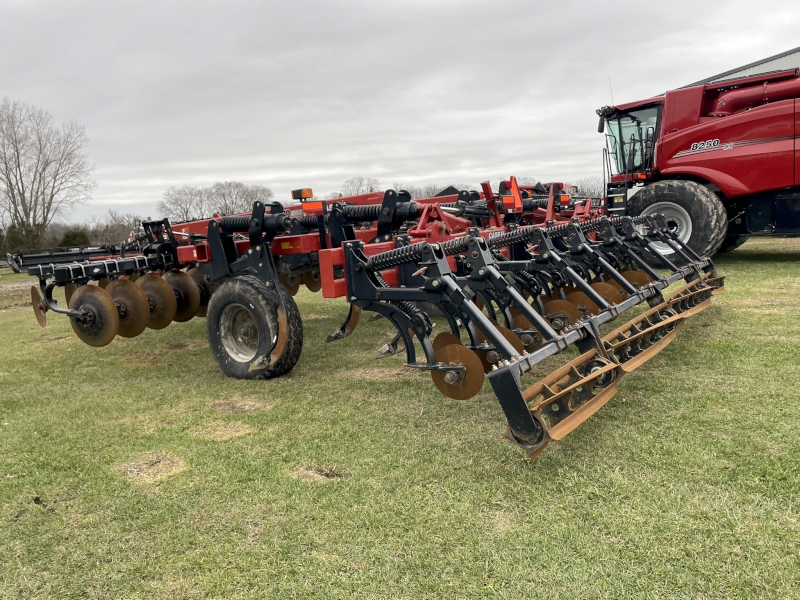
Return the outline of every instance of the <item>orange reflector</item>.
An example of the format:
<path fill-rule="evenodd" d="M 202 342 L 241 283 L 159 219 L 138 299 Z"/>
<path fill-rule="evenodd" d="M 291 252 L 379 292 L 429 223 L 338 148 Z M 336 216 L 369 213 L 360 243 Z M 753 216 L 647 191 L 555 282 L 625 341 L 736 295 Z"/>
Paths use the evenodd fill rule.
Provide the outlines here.
<path fill-rule="evenodd" d="M 302 206 L 304 212 L 321 211 L 323 207 L 323 202 L 319 201 L 313 202 L 303 202 Z"/>
<path fill-rule="evenodd" d="M 569 203 L 569 195 L 561 195 L 560 197 L 560 201 L 562 205 L 568 205 Z"/>
<path fill-rule="evenodd" d="M 314 194 L 311 188 L 305 188 L 301 189 L 291 191 L 292 199 L 301 200 L 305 199 L 312 198 Z"/>

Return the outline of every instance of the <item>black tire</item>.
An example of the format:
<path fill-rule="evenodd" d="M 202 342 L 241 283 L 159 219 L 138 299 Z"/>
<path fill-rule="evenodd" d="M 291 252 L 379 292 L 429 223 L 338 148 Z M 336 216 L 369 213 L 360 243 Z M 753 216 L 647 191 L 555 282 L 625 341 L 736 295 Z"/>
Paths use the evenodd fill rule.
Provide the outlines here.
<path fill-rule="evenodd" d="M 733 251 L 743 245 L 750 237 L 749 235 L 729 235 L 724 238 L 722 243 L 715 253 L 721 254 Z"/>
<path fill-rule="evenodd" d="M 635 217 L 653 210 L 654 205 L 664 203 L 676 213 L 687 215 L 691 225 L 691 233 L 684 242 L 697 254 L 702 257 L 711 257 L 724 241 L 727 230 L 727 212 L 719 197 L 703 185 L 691 181 L 677 180 L 656 182 L 648 185 L 631 197 L 628 203 L 628 214 Z M 668 248 L 662 255 L 678 265 L 683 264 L 678 255 Z M 658 258 L 645 253 L 645 257 L 648 263 L 656 267 L 664 266 Z M 668 221 L 677 225 L 680 232 L 679 218 Z"/>
<path fill-rule="evenodd" d="M 274 337 L 278 332 L 278 321 L 275 295 L 269 291 L 263 282 L 254 276 L 244 275 L 224 281 L 215 291 L 208 304 L 207 317 L 207 332 L 212 353 L 225 374 L 238 379 L 265 379 L 277 377 L 291 371 L 300 357 L 303 343 L 303 326 L 298 308 L 290 294 L 280 284 L 278 287 L 285 307 L 288 326 L 286 343 L 283 353 L 275 363 L 262 368 L 251 369 L 251 365 L 257 364 L 270 353 Z M 232 335 L 233 331 L 247 331 L 247 336 Z M 251 331 L 254 327 L 258 339 L 253 340 Z"/>

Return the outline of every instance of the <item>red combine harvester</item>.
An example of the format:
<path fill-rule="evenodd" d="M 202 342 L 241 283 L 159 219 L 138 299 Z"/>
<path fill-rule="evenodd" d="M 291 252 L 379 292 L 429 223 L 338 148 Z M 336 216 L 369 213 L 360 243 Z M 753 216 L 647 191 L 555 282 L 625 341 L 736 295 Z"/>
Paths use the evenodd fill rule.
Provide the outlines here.
<path fill-rule="evenodd" d="M 105 346 L 117 336 L 128 337 L 203 315 L 212 352 L 224 373 L 237 378 L 258 379 L 277 377 L 290 371 L 300 358 L 303 342 L 302 318 L 292 297 L 301 284 L 330 298 L 344 297 L 351 305 L 344 323 L 325 340 L 337 341 L 353 333 L 364 310 L 389 320 L 398 332 L 380 351 L 385 356 L 405 351 L 405 366 L 430 372 L 435 386 L 448 397 L 463 400 L 476 396 L 488 378 L 508 421 L 508 436 L 535 458 L 551 440 L 560 440 L 613 397 L 618 380 L 656 354 L 673 339 L 686 318 L 707 308 L 723 284 L 711 261 L 697 256 L 670 231 L 664 218 L 658 217 L 605 217 L 599 200 L 569 197 L 562 184 L 550 184 L 545 194 L 518 185 L 513 176 L 494 193 L 487 181 L 482 190 L 412 201 L 408 192 L 391 190 L 330 201 L 316 201 L 310 189 L 296 190 L 294 206 L 255 203 L 251 213 L 171 225 L 167 220 L 142 222 L 146 243 L 137 254 L 105 259 L 28 267 L 39 283 L 30 290 L 36 319 L 44 327 L 48 311 L 67 315 L 77 336 L 91 346 Z M 522 380 L 538 363 L 573 346 L 580 352 L 562 367 L 529 387 Z M 625 324 L 603 335 L 599 328 L 644 301 L 648 308 Z M 442 317 L 445 331 L 433 336 L 434 322 L 424 309 L 432 305 Z M 668 245 L 684 267 L 650 249 L 656 244 Z M 52 292 L 64 287 L 68 307 L 59 306 Z M 657 260 L 670 274 L 662 277 L 648 263 Z M 661 292 L 682 278 L 685 283 L 666 297 Z"/>
<path fill-rule="evenodd" d="M 605 168 L 609 175 L 608 208 L 610 213 L 635 216 L 663 214 L 678 238 L 701 257 L 732 250 L 755 234 L 800 234 L 800 69 L 791 69 L 688 86 L 646 100 L 601 108 L 599 131 L 607 134 Z M 669 247 L 658 244 L 655 248 L 670 259 L 680 260 Z M 630 197 L 629 189 L 644 186 Z"/>

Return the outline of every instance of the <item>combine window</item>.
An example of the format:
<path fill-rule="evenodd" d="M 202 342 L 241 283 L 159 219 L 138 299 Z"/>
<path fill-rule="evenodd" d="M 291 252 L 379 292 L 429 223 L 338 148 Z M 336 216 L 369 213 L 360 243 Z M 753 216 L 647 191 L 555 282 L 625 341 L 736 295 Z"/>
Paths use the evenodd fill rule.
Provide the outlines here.
<path fill-rule="evenodd" d="M 631 173 L 652 168 L 653 152 L 655 145 L 660 105 L 656 105 L 623 113 L 618 113 L 615 117 L 607 119 L 607 137 L 617 174 Z"/>

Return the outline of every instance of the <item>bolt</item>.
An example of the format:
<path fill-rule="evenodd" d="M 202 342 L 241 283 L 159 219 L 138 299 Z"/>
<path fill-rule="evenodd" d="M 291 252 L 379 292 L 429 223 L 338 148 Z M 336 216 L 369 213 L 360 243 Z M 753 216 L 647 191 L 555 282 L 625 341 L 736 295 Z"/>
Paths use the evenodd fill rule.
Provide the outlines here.
<path fill-rule="evenodd" d="M 357 297 L 355 296 L 351 296 L 350 298 L 351 302 L 353 302 L 357 300 Z"/>
<path fill-rule="evenodd" d="M 485 356 L 488 363 L 496 363 L 500 361 L 500 357 L 499 353 L 493 350 L 492 351 L 488 351 Z"/>
<path fill-rule="evenodd" d="M 256 249 L 257 252 L 260 252 L 261 250 L 261 246 L 257 246 Z"/>
<path fill-rule="evenodd" d="M 577 392 L 582 392 L 583 390 L 583 386 L 578 386 L 576 389 Z"/>
<path fill-rule="evenodd" d="M 455 385 L 457 383 L 458 379 L 458 375 L 456 372 L 452 371 L 447 371 L 444 375 L 444 381 L 449 384 L 451 385 Z"/>
<path fill-rule="evenodd" d="M 477 272 L 482 276 L 485 276 L 487 272 L 486 269 L 481 269 Z"/>
<path fill-rule="evenodd" d="M 382 214 L 387 215 L 389 214 L 389 210 L 388 207 L 386 207 L 382 209 Z"/>
<path fill-rule="evenodd" d="M 544 259 L 548 259 L 549 257 L 549 253 L 546 252 L 542 255 Z"/>
<path fill-rule="evenodd" d="M 437 279 L 432 282 L 432 286 L 436 288 L 441 286 L 441 282 Z"/>
<path fill-rule="evenodd" d="M 474 258 L 478 258 L 479 256 L 479 252 L 475 251 L 472 253 L 472 257 Z"/>
<path fill-rule="evenodd" d="M 252 254 L 253 252 L 252 248 L 251 250 L 250 248 L 248 251 L 248 254 Z"/>
<path fill-rule="evenodd" d="M 580 252 L 582 252 L 584 248 L 585 247 L 581 244 L 580 243 L 577 247 L 577 250 Z"/>
<path fill-rule="evenodd" d="M 552 412 L 558 412 L 560 408 L 558 404 L 552 404 L 550 407 Z"/>

